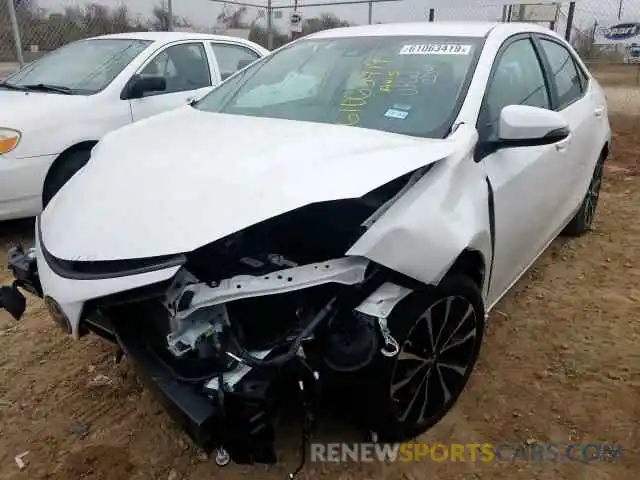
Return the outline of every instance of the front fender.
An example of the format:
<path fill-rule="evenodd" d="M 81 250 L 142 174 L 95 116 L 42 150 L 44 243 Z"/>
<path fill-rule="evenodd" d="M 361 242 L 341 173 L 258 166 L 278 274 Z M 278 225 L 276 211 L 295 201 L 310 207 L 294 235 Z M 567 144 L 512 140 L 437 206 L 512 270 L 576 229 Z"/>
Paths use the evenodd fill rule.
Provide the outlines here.
<path fill-rule="evenodd" d="M 472 153 L 478 136 L 475 131 L 466 126 L 463 131 L 456 133 L 460 147 L 454 155 L 439 162 L 383 215 L 348 251 L 347 255 L 361 256 L 427 284 L 434 284 L 440 281 L 464 249 L 477 250 L 487 262 L 492 255 L 489 213 L 489 194 L 482 165 L 473 162 Z"/>
<path fill-rule="evenodd" d="M 17 148 L 12 152 L 15 158 L 26 158 L 47 155 L 58 155 L 75 145 L 89 141 L 99 141 L 105 134 L 132 123 L 131 114 L 128 102 L 117 99 L 112 99 L 110 95 L 101 94 L 80 99 L 70 98 L 74 103 L 55 113 L 44 112 L 22 129 L 22 138 Z"/>

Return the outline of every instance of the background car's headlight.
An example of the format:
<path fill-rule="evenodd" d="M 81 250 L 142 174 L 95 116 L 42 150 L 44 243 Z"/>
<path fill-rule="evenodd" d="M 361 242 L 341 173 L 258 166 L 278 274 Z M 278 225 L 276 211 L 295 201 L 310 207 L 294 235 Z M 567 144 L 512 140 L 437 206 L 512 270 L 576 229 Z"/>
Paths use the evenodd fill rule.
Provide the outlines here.
<path fill-rule="evenodd" d="M 16 148 L 19 142 L 21 137 L 21 133 L 16 130 L 5 128 L 0 128 L 0 155 L 7 153 L 11 151 Z"/>

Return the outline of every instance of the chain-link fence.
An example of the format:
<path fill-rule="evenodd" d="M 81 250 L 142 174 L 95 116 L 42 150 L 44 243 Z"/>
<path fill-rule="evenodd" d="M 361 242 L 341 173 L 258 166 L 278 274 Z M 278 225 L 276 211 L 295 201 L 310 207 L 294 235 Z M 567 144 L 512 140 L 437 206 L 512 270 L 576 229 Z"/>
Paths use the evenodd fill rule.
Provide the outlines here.
<path fill-rule="evenodd" d="M 297 36 L 323 29 L 352 24 L 381 23 L 405 21 L 428 21 L 430 16 L 435 20 L 476 20 L 503 21 L 516 19 L 519 6 L 508 3 L 522 3 L 522 0 L 438 0 L 426 2 L 420 0 L 243 0 L 239 2 L 231 0 L 59 0 L 0 0 L 0 77 L 23 62 L 28 62 L 47 52 L 73 40 L 109 33 L 143 30 L 184 30 L 225 33 L 247 37 L 273 49 Z M 619 85 L 640 85 L 640 45 L 618 44 L 600 45 L 597 40 L 602 37 L 602 29 L 617 24 L 637 22 L 640 26 L 640 0 L 578 0 L 571 12 L 570 1 L 560 2 L 556 20 L 545 24 L 564 35 L 570 33 L 571 42 L 604 82 Z M 290 15 L 295 9 L 302 16 L 301 33 L 290 32 Z M 530 0 L 535 3 L 548 0 Z"/>

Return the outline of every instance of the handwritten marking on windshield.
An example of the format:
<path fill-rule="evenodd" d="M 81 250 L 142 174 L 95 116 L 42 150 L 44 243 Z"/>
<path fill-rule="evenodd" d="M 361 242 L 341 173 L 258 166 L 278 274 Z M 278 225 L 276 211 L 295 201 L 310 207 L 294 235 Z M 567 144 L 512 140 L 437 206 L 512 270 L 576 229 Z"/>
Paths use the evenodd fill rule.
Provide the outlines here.
<path fill-rule="evenodd" d="M 417 95 L 419 92 L 417 85 L 419 82 L 419 72 L 403 72 L 400 76 L 396 81 L 397 93 L 402 96 L 410 96 Z"/>
<path fill-rule="evenodd" d="M 392 62 L 392 59 L 388 58 L 374 58 L 366 61 L 363 65 L 363 71 L 381 69 L 385 68 L 386 65 Z"/>
<path fill-rule="evenodd" d="M 387 64 L 391 62 L 391 59 L 381 58 L 373 58 L 364 63 L 361 72 L 361 76 L 365 86 L 361 88 L 352 89 L 344 93 L 340 105 L 340 114 L 345 114 L 345 118 L 338 119 L 339 124 L 351 126 L 357 126 L 360 120 L 360 110 L 368 103 L 368 99 L 373 95 L 373 92 L 376 87 L 376 81 L 378 76 L 383 74 Z"/>
<path fill-rule="evenodd" d="M 393 90 L 395 80 L 400 74 L 400 72 L 396 71 L 390 71 L 386 79 L 382 81 L 382 83 L 380 87 L 380 91 L 382 92 L 391 93 Z"/>

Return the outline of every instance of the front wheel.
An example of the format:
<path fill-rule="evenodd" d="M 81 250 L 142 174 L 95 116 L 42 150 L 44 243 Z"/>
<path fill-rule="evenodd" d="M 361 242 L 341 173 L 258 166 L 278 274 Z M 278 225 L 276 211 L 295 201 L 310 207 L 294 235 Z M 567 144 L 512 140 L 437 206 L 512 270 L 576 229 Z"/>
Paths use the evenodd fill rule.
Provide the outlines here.
<path fill-rule="evenodd" d="M 364 421 L 368 429 L 377 433 L 379 440 L 386 442 L 402 442 L 416 437 L 440 421 L 453 406 L 466 385 L 478 358 L 484 330 L 484 307 L 480 289 L 470 278 L 460 275 L 447 276 L 436 288 L 422 292 L 415 292 L 396 307 L 388 320 L 388 327 L 400 346 L 399 354 L 391 358 L 380 357 L 370 366 L 366 381 L 366 397 L 362 403 L 367 417 Z"/>
<path fill-rule="evenodd" d="M 43 210 L 59 190 L 68 182 L 71 177 L 87 163 L 90 157 L 90 149 L 82 148 L 68 152 L 59 157 L 53 165 L 46 178 L 43 190 L 42 200 Z"/>

